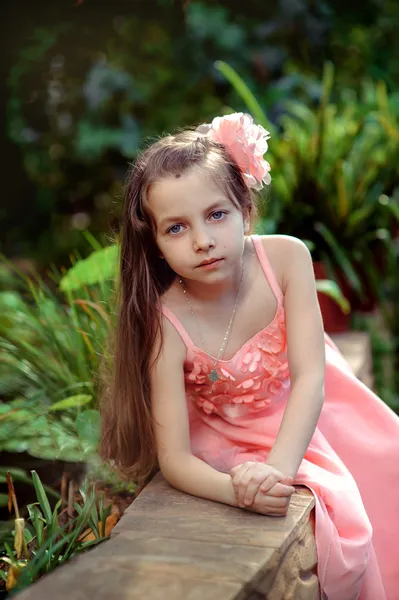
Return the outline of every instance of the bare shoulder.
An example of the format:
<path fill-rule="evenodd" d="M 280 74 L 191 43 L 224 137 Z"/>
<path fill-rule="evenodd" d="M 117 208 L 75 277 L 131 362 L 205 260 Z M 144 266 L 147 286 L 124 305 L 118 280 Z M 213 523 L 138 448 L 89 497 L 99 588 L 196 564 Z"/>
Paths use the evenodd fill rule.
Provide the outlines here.
<path fill-rule="evenodd" d="M 265 251 L 274 273 L 282 290 L 285 289 L 293 269 L 303 269 L 307 270 L 311 267 L 312 261 L 311 255 L 309 250 L 305 243 L 300 239 L 296 237 L 287 235 L 277 235 L 264 235 L 260 236 Z"/>
<path fill-rule="evenodd" d="M 281 252 L 301 252 L 310 253 L 305 243 L 300 239 L 296 237 L 292 236 L 279 234 L 274 235 L 263 235 L 259 236 L 261 239 L 265 249 L 268 252 L 273 252 L 281 254 Z"/>

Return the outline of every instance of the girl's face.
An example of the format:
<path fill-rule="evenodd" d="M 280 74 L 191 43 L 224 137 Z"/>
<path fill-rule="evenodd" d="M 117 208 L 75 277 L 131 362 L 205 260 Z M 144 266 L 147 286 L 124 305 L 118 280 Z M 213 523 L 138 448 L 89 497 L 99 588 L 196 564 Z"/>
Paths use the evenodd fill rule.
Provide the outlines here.
<path fill-rule="evenodd" d="M 163 179 L 151 185 L 148 194 L 148 205 L 156 223 L 156 242 L 161 255 L 175 272 L 184 279 L 207 283 L 221 282 L 231 277 L 240 263 L 244 248 L 244 236 L 249 230 L 249 216 L 243 214 L 229 199 L 204 170 L 196 166 L 186 171 L 178 177 L 172 176 Z"/>

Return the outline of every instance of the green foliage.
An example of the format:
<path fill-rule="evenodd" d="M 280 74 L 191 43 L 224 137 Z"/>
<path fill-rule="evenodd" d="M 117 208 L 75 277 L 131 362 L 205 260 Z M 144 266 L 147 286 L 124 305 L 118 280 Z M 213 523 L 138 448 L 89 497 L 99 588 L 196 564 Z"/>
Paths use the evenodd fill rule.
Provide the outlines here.
<path fill-rule="evenodd" d="M 357 330 L 366 331 L 369 335 L 372 358 L 373 388 L 380 397 L 399 415 L 399 384 L 397 371 L 398 351 L 398 333 L 395 329 L 395 325 L 392 323 L 393 327 L 387 327 L 385 321 L 387 319 L 382 320 L 381 314 L 363 315 L 358 313 L 353 320 L 353 327 Z M 397 302 L 390 303 L 396 299 L 388 297 L 386 304 L 390 304 L 389 309 L 391 318 L 397 322 L 398 314 Z M 396 284 L 396 298 L 397 296 L 398 284 Z M 399 257 L 399 244 L 398 246 L 398 259 Z"/>
<path fill-rule="evenodd" d="M 0 449 L 12 452 L 26 451 L 39 458 L 59 458 L 72 461 L 89 461 L 96 453 L 99 431 L 99 414 L 97 409 L 98 377 L 101 359 L 106 360 L 107 342 L 113 317 L 114 292 L 109 281 L 102 280 L 98 285 L 83 285 L 76 294 L 68 290 L 65 296 L 53 291 L 42 280 L 19 277 L 19 282 L 23 290 L 22 294 L 11 291 L 0 292 L 0 347 L 2 359 L 0 365 L 0 391 L 5 401 L 0 404 Z"/>
<path fill-rule="evenodd" d="M 60 282 L 60 289 L 65 292 L 76 291 L 86 286 L 116 280 L 117 269 L 119 258 L 119 245 L 115 244 L 94 251 L 94 252 L 85 259 L 79 261 L 71 268 L 67 272 L 62 278 Z"/>
<path fill-rule="evenodd" d="M 222 103 L 213 92 L 211 75 L 179 64 L 175 57 L 191 57 L 181 46 L 188 42 L 166 29 L 156 16 L 133 17 L 115 14 L 110 8 L 110 22 L 114 21 L 114 27 L 96 35 L 97 42 L 86 35 L 87 20 L 73 22 L 34 30 L 27 46 L 23 48 L 17 61 L 11 68 L 7 112 L 7 125 L 9 136 L 21 148 L 25 172 L 36 188 L 36 197 L 30 199 L 24 221 L 17 214 L 11 227 L 6 228 L 4 240 L 5 248 L 21 246 L 21 238 L 28 254 L 46 263 L 50 246 L 55 261 L 59 265 L 73 247 L 87 253 L 80 231 L 88 227 L 97 235 L 108 230 L 110 218 L 119 217 L 119 206 L 114 199 L 121 197 L 127 162 L 135 157 L 144 140 L 202 117 L 207 118 L 221 110 Z M 32 99 L 28 104 L 24 99 L 28 93 Z M 169 102 L 158 102 L 166 97 Z"/>
<path fill-rule="evenodd" d="M 335 281 L 331 280 L 324 279 L 316 280 L 316 287 L 317 291 L 327 296 L 333 300 L 340 308 L 344 314 L 349 314 L 351 309 L 350 308 L 350 304 L 348 300 L 344 295 L 342 291 Z"/>
<path fill-rule="evenodd" d="M 48 252 L 59 265 L 73 248 L 88 252 L 79 231 L 88 227 L 98 235 L 109 229 L 109 213 L 119 216 L 119 207 L 115 200 L 121 196 L 127 161 L 133 159 L 146 141 L 167 131 L 209 119 L 223 112 L 225 106 L 244 108 L 240 97 L 214 66 L 215 61 L 222 60 L 240 73 L 275 123 L 283 111 L 282 102 L 288 98 L 317 100 L 320 95 L 320 76 L 325 58 L 330 58 L 336 66 L 338 80 L 353 88 L 367 76 L 387 82 L 391 90 L 397 86 L 396 35 L 399 16 L 396 0 L 355 2 L 350 10 L 340 2 L 296 0 L 266 4 L 257 0 L 249 0 L 238 13 L 227 0 L 191 1 L 185 4 L 153 0 L 140 6 L 140 16 L 109 3 L 101 8 L 101 19 L 95 4 L 86 1 L 78 9 L 71 3 L 58 7 L 57 22 L 33 27 L 15 62 L 8 65 L 7 129 L 11 139 L 20 149 L 25 172 L 36 190 L 27 200 L 6 198 L 7 209 L 0 217 L 3 249 L 9 256 L 17 252 L 48 262 Z M 22 202 L 24 219 L 20 219 Z"/>
<path fill-rule="evenodd" d="M 98 500 L 95 489 L 86 479 L 81 485 L 79 490 L 83 503 L 73 502 L 73 506 L 77 514 L 76 518 L 68 519 L 63 526 L 61 518 L 65 511 L 61 507 L 61 498 L 52 509 L 48 497 L 37 473 L 32 471 L 32 480 L 38 501 L 27 506 L 29 517 L 27 521 L 17 517 L 14 522 L 13 541 L 12 548 L 8 542 L 4 544 L 6 555 L 0 559 L 8 568 L 0 573 L 1 577 L 8 583 L 8 588 L 12 594 L 17 593 L 35 581 L 41 576 L 50 572 L 70 559 L 108 538 L 101 533 L 106 531 L 105 524 L 111 510 L 111 505 L 105 507 L 103 493 Z M 95 540 L 85 541 L 83 534 L 88 527 L 93 532 Z"/>
<path fill-rule="evenodd" d="M 399 24 L 399 6 L 396 0 L 385 0 L 381 2 L 367 1 L 352 2 L 351 9 L 337 1 L 331 4 L 335 13 L 334 24 L 329 45 L 331 58 L 338 67 L 338 75 L 340 85 L 355 87 L 366 77 L 382 80 L 393 90 L 398 90 L 399 74 L 398 62 L 396 58 L 399 51 L 399 42 L 397 33 Z"/>
<path fill-rule="evenodd" d="M 191 1 L 183 8 L 181 4 L 152 0 L 140 6 L 140 15 L 116 7 L 111 3 L 101 8 L 102 19 L 98 18 L 98 7 L 87 1 L 79 7 L 58 7 L 56 23 L 32 29 L 14 64 L 9 64 L 7 127 L 10 138 L 20 148 L 25 173 L 36 189 L 24 207 L 24 221 L 20 220 L 20 210 L 14 210 L 14 199 L 10 198 L 6 215 L 0 216 L 3 231 L 3 251 L 9 256 L 18 251 L 47 263 L 49 250 L 57 264 L 63 262 L 72 248 L 87 252 L 79 231 L 88 227 L 98 235 L 109 229 L 109 213 L 119 217 L 119 206 L 114 201 L 121 196 L 126 162 L 134 158 L 143 144 L 162 133 L 209 119 L 222 112 L 225 103 L 231 104 L 237 95 L 224 82 L 213 66 L 216 59 L 226 60 L 253 80 L 254 89 L 268 90 L 271 104 L 293 92 L 293 76 L 284 77 L 283 66 L 292 52 L 300 62 L 311 59 L 317 65 L 320 44 L 327 39 L 329 12 L 327 3 L 323 1 L 314 9 L 304 0 L 286 1 L 283 12 L 279 6 L 259 6 L 258 0 L 251 0 L 244 11 L 235 11 L 228 3 Z M 273 81 L 279 79 L 281 86 L 274 90 Z"/>
<path fill-rule="evenodd" d="M 392 235 L 399 221 L 399 212 L 395 189 L 399 187 L 399 137 L 395 134 L 397 102 L 396 95 L 389 96 L 383 83 L 365 85 L 361 99 L 346 91 L 346 101 L 334 103 L 331 99 L 334 80 L 333 65 L 326 63 L 324 73 L 321 99 L 315 109 L 309 104 L 290 101 L 285 103 L 286 112 L 280 119 L 280 131 L 276 132 L 246 84 L 231 68 L 223 65 L 221 70 L 249 107 L 255 110 L 261 124 L 274 133 L 270 139 L 268 156 L 272 169 L 272 188 L 270 200 L 261 204 L 261 219 L 267 217 L 268 206 L 278 206 L 278 212 L 274 214 L 275 227 L 288 234 L 312 241 L 315 248 L 315 259 L 326 261 L 333 278 L 343 274 L 356 296 L 363 299 L 365 281 L 370 282 L 375 295 L 381 296 L 380 259 L 384 254 L 388 263 L 394 261 Z"/>
<path fill-rule="evenodd" d="M 70 407 L 57 411 L 56 415 L 52 414 L 52 406 L 42 401 L 45 391 L 38 389 L 36 399 L 29 396 L 25 399 L 17 399 L 2 403 L 1 417 L 2 421 L 0 440 L 0 448 L 5 451 L 12 452 L 27 452 L 33 456 L 44 459 L 61 459 L 76 462 L 89 462 L 97 450 L 99 431 L 99 414 L 97 409 L 82 409 L 78 407 Z"/>

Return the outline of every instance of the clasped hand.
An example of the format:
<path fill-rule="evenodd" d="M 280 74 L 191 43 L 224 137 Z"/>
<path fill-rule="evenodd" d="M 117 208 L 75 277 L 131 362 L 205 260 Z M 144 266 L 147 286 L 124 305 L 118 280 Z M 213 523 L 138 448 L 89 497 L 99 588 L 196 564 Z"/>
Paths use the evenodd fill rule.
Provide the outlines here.
<path fill-rule="evenodd" d="M 237 501 L 239 507 L 269 515 L 285 515 L 287 512 L 291 496 L 296 490 L 292 485 L 293 481 L 292 477 L 286 476 L 277 469 L 264 463 L 248 461 L 242 464 L 235 466 L 230 472 Z"/>

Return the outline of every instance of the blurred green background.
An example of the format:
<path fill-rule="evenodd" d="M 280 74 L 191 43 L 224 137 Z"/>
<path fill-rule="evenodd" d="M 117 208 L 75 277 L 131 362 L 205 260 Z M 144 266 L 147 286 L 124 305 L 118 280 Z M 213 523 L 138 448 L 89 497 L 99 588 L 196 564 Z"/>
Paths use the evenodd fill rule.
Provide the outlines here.
<path fill-rule="evenodd" d="M 327 331 L 368 330 L 372 343 L 375 389 L 387 403 L 399 413 L 399 279 L 398 274 L 399 198 L 399 3 L 395 0 L 278 0 L 216 1 L 178 0 L 64 0 L 24 3 L 17 0 L 2 7 L 2 95 L 4 108 L 3 173 L 0 225 L 1 278 L 0 283 L 0 448 L 4 464 L 13 465 L 16 480 L 29 485 L 26 473 L 35 463 L 30 459 L 73 465 L 87 463 L 94 472 L 101 467 L 95 454 L 98 437 L 98 365 L 113 318 L 118 226 L 126 170 L 138 150 L 161 134 L 233 111 L 249 112 L 271 132 L 268 157 L 272 167 L 272 184 L 261 198 L 258 232 L 292 234 L 304 240 L 312 251 L 317 279 L 336 284 L 319 283 Z"/>
<path fill-rule="evenodd" d="M 353 108 L 352 119 L 341 120 L 340 127 L 346 129 L 349 144 L 356 128 L 376 106 L 375 87 L 380 80 L 386 84 L 389 97 L 398 91 L 399 79 L 397 27 L 399 23 L 399 7 L 396 2 L 372 0 L 360 2 L 287 0 L 265 3 L 260 0 L 236 1 L 104 0 L 62 0 L 40 4 L 9 3 L 3 24 L 6 137 L 3 150 L 7 158 L 0 218 L 1 250 L 9 256 L 33 259 L 46 266 L 50 259 L 63 263 L 71 250 L 89 248 L 80 232 L 87 228 L 101 237 L 115 225 L 126 166 L 146 140 L 179 127 L 207 120 L 227 110 L 247 110 L 246 104 L 215 65 L 215 61 L 225 61 L 247 83 L 280 136 L 287 100 L 303 103 L 314 112 L 322 93 L 321 82 L 325 61 L 332 61 L 335 71 L 332 99 L 338 110 Z M 383 191 L 390 196 L 396 184 L 396 166 L 392 155 L 392 178 L 384 181 Z M 366 159 L 374 159 L 377 148 L 370 145 Z M 397 95 L 392 99 L 395 115 L 398 109 Z M 336 153 L 337 164 L 344 153 Z M 281 222 L 284 230 L 292 224 Z M 327 145 L 335 142 L 326 138 Z"/>

